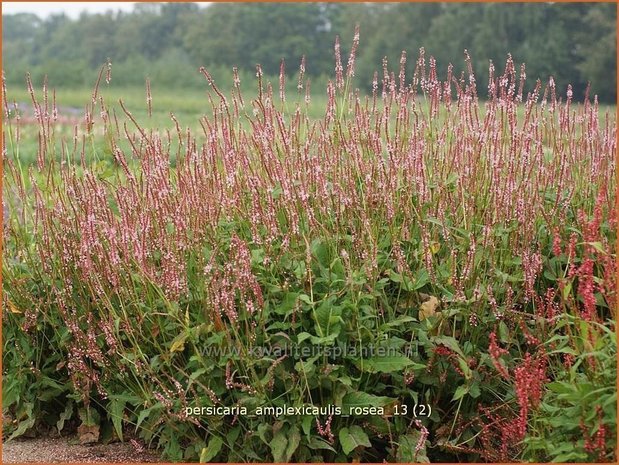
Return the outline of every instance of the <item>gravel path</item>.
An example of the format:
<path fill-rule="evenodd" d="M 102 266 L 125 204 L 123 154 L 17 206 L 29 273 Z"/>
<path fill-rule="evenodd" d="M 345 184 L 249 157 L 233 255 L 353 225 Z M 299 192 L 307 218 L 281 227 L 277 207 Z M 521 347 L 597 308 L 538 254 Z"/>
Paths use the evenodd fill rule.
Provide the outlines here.
<path fill-rule="evenodd" d="M 105 445 L 100 444 L 86 445 L 74 444 L 75 439 L 67 437 L 53 438 L 18 439 L 2 443 L 2 463 L 91 463 L 100 462 L 115 463 L 156 462 L 160 461 L 157 455 L 149 451 L 137 451 L 135 447 L 129 443 L 113 443 Z"/>

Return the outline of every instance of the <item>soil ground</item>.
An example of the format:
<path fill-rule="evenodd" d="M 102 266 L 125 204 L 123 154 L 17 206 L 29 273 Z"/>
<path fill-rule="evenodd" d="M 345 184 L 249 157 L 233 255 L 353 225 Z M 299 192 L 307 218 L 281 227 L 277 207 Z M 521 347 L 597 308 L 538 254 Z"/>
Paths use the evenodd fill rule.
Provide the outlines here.
<path fill-rule="evenodd" d="M 98 462 L 115 463 L 131 463 L 160 462 L 159 456 L 149 450 L 139 451 L 130 442 L 105 444 L 80 445 L 74 437 L 58 437 L 55 438 L 16 439 L 2 443 L 2 463 L 94 463 Z"/>

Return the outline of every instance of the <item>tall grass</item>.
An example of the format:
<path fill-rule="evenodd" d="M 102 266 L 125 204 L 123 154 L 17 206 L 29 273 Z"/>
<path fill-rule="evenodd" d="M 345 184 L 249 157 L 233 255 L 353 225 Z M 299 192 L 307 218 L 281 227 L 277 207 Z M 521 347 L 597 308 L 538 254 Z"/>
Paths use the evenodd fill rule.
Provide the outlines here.
<path fill-rule="evenodd" d="M 501 74 L 491 64 L 487 98 L 481 101 L 467 55 L 468 72 L 438 80 L 435 61 L 421 50 L 412 76 L 405 76 L 406 53 L 394 72 L 385 63 L 369 97 L 354 88 L 356 37 L 345 70 L 336 44 L 336 77 L 328 83 L 324 117 L 311 118 L 301 69 L 297 103 L 286 94 L 283 62 L 278 92 L 257 67 L 256 99 L 246 99 L 236 75 L 232 92 L 225 96 L 205 68 L 210 113 L 200 119 L 201 135 L 177 123 L 164 133 L 142 126 L 121 102 L 122 113 L 111 112 L 96 86 L 87 109 L 84 135 L 57 144 L 54 105 L 45 91 L 40 102 L 31 91 L 40 133 L 36 166 L 24 166 L 17 153 L 15 120 L 5 118 L 4 197 L 10 213 L 5 225 L 3 254 L 5 405 L 17 421 L 14 437 L 41 422 L 78 417 L 84 426 L 111 424 L 119 438 L 131 428 L 146 442 L 160 446 L 171 460 L 398 460 L 613 460 L 616 430 L 613 398 L 615 338 L 616 123 L 613 117 L 600 118 L 597 98 L 574 105 L 570 87 L 562 98 L 552 80 L 527 87 L 524 65 L 518 73 L 510 56 Z M 381 415 L 251 416 L 258 406 L 373 406 L 388 409 Z M 203 417 L 187 414 L 193 406 L 245 406 L 251 414 Z M 337 358 L 314 350 L 340 346 L 386 348 L 388 356 L 347 352 Z M 564 442 L 545 448 L 551 418 L 564 427 Z M 561 385 L 590 384 L 589 397 L 562 397 Z M 114 166 L 89 157 L 103 138 Z M 430 406 L 431 414 L 416 418 L 417 406 Z M 310 357 L 290 351 L 290 347 L 313 349 Z"/>

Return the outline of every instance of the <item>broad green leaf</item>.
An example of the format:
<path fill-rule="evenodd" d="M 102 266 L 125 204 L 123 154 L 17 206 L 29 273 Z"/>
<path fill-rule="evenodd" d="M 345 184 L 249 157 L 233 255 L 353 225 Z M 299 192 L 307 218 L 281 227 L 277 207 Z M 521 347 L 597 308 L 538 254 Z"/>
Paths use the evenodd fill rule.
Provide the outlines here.
<path fill-rule="evenodd" d="M 469 390 L 469 394 L 472 396 L 470 397 L 476 398 L 480 396 L 481 394 L 479 382 L 476 381 L 471 384 Z"/>
<path fill-rule="evenodd" d="M 172 342 L 170 347 L 170 351 L 171 353 L 184 351 L 185 346 L 185 342 L 187 338 L 188 333 L 187 332 L 183 332 L 177 336 Z"/>
<path fill-rule="evenodd" d="M 286 462 L 285 457 L 288 444 L 287 435 L 281 428 L 273 437 L 273 438 L 269 444 L 273 458 L 273 461 L 278 463 L 282 462 Z"/>
<path fill-rule="evenodd" d="M 304 416 L 301 425 L 302 423 L 302 429 L 305 435 L 309 438 L 311 437 L 311 431 L 312 425 L 314 421 L 314 417 L 310 415 L 306 415 L 307 416 Z"/>
<path fill-rule="evenodd" d="M 458 359 L 459 366 L 464 375 L 464 376 L 466 380 L 470 380 L 472 376 L 472 373 L 470 368 L 465 358 L 461 356 Z"/>
<path fill-rule="evenodd" d="M 406 315 L 402 315 L 397 318 L 381 325 L 380 328 L 382 330 L 393 327 L 397 327 L 402 325 L 406 323 L 413 322 L 417 321 L 417 319 L 411 316 Z"/>
<path fill-rule="evenodd" d="M 433 338 L 433 342 L 438 345 L 441 344 L 447 347 L 461 356 L 464 357 L 464 354 L 458 343 L 456 339 L 450 336 L 441 336 Z"/>
<path fill-rule="evenodd" d="M 555 456 L 552 460 L 555 463 L 580 462 L 587 462 L 587 454 L 579 452 L 571 452 L 569 453 L 563 453 Z"/>
<path fill-rule="evenodd" d="M 340 327 L 336 327 L 328 336 L 322 337 L 310 336 L 310 340 L 312 344 L 317 345 L 329 346 L 333 344 L 339 335 L 340 331 Z"/>
<path fill-rule="evenodd" d="M 340 278 L 344 278 L 346 274 L 345 271 L 344 267 L 340 258 L 336 257 L 332 262 L 330 268 L 333 274 Z"/>
<path fill-rule="evenodd" d="M 297 335 L 297 344 L 299 344 L 312 336 L 310 333 L 304 332 L 302 332 Z"/>
<path fill-rule="evenodd" d="M 66 403 L 65 409 L 60 415 L 58 422 L 56 424 L 59 433 L 63 431 L 65 421 L 70 419 L 73 415 L 74 410 L 73 408 L 74 404 L 71 400 Z"/>
<path fill-rule="evenodd" d="M 33 417 L 28 417 L 27 419 L 20 421 L 18 426 L 16 430 L 9 436 L 8 440 L 9 440 L 13 439 L 22 435 L 27 431 L 34 426 L 35 422 L 35 417 L 31 416 Z"/>
<path fill-rule="evenodd" d="M 293 311 L 298 298 L 299 298 L 299 294 L 294 292 L 287 292 L 282 299 L 281 303 L 274 309 L 274 313 L 281 315 L 285 315 Z"/>
<path fill-rule="evenodd" d="M 136 425 L 136 431 L 144 420 L 145 420 L 149 417 L 152 412 L 163 409 L 163 405 L 159 402 L 154 405 L 148 408 L 143 410 L 139 413 Z"/>
<path fill-rule="evenodd" d="M 562 294 L 563 300 L 567 300 L 571 292 L 572 288 L 572 283 L 570 280 L 569 283 L 568 281 L 563 289 L 563 296 Z"/>
<path fill-rule="evenodd" d="M 421 431 L 415 430 L 413 432 L 399 437 L 398 441 L 399 445 L 397 450 L 396 459 L 398 463 L 430 463 L 430 462 L 427 456 L 425 441 L 418 451 L 417 448 L 421 435 Z"/>
<path fill-rule="evenodd" d="M 226 436 L 228 443 L 228 444 L 233 445 L 236 441 L 242 429 L 238 426 L 228 432 Z"/>
<path fill-rule="evenodd" d="M 412 289 L 406 289 L 409 290 L 416 290 L 420 289 L 430 282 L 430 277 L 428 272 L 425 268 L 421 268 L 417 273 L 414 280 L 413 281 Z"/>
<path fill-rule="evenodd" d="M 259 437 L 264 443 L 268 445 L 270 443 L 267 439 L 267 433 L 268 433 L 272 430 L 271 426 L 264 423 L 261 423 L 257 428 L 257 432 Z"/>
<path fill-rule="evenodd" d="M 21 396 L 21 385 L 19 382 L 18 378 L 9 378 L 3 377 L 2 401 L 2 407 L 5 409 L 11 406 L 19 400 Z"/>
<path fill-rule="evenodd" d="M 313 450 L 319 449 L 330 450 L 328 451 L 336 452 L 336 450 L 324 440 L 314 437 L 312 437 L 309 441 L 307 445 L 310 449 L 315 449 Z"/>
<path fill-rule="evenodd" d="M 328 267 L 330 262 L 329 251 L 328 247 L 323 241 L 319 239 L 315 239 L 311 245 L 312 254 L 320 265 L 326 268 Z"/>
<path fill-rule="evenodd" d="M 109 407 L 108 414 L 111 418 L 112 422 L 117 435 L 121 442 L 123 441 L 122 423 L 124 412 L 125 404 L 125 400 L 116 399 L 112 399 L 109 404 L 108 409 Z"/>
<path fill-rule="evenodd" d="M 394 282 L 398 283 L 402 283 L 403 279 L 402 275 L 398 273 L 397 273 L 393 270 L 390 269 L 388 272 L 389 274 L 389 278 Z"/>
<path fill-rule="evenodd" d="M 209 441 L 207 447 L 203 448 L 200 455 L 200 463 L 205 463 L 209 462 L 214 459 L 221 449 L 223 443 L 222 439 L 216 436 L 212 436 Z"/>
<path fill-rule="evenodd" d="M 361 391 L 354 392 L 351 392 L 345 395 L 342 400 L 342 412 L 347 415 L 351 408 L 356 407 L 364 407 L 371 406 L 382 407 L 394 402 L 398 399 L 382 396 L 377 396 Z"/>
<path fill-rule="evenodd" d="M 330 335 L 330 332 L 334 325 L 331 323 L 333 322 L 332 317 L 339 317 L 341 313 L 341 308 L 334 306 L 335 297 L 333 296 L 321 303 L 315 311 L 314 315 L 316 323 L 315 327 L 316 333 L 319 337 L 326 337 Z"/>
<path fill-rule="evenodd" d="M 584 243 L 591 246 L 597 251 L 603 254 L 606 254 L 606 251 L 605 251 L 601 242 L 597 241 L 598 242 L 590 242 Z"/>
<path fill-rule="evenodd" d="M 356 363 L 363 371 L 371 373 L 380 373 L 378 372 L 387 373 L 400 372 L 406 368 L 414 364 L 409 358 L 403 355 L 394 355 L 396 356 L 376 357 L 357 361 Z"/>
<path fill-rule="evenodd" d="M 89 426 L 98 426 L 100 423 L 100 414 L 96 409 L 88 407 L 89 408 L 85 408 L 79 409 L 78 413 L 81 421 L 84 425 Z"/>
<path fill-rule="evenodd" d="M 570 384 L 559 381 L 557 381 L 546 384 L 546 388 L 550 389 L 550 390 L 559 394 L 571 394 L 575 392 L 574 386 Z"/>
<path fill-rule="evenodd" d="M 466 385 L 460 385 L 456 390 L 452 400 L 455 401 L 460 399 L 466 394 L 469 392 L 469 387 Z"/>
<path fill-rule="evenodd" d="M 507 326 L 504 322 L 505 321 L 500 321 L 498 326 L 499 332 L 499 337 L 501 341 L 501 342 L 506 343 L 510 341 L 509 332 L 509 330 Z"/>
<path fill-rule="evenodd" d="M 349 428 L 345 428 L 341 429 L 339 433 L 339 437 L 340 443 L 345 454 L 347 455 L 355 449 L 360 446 L 371 447 L 371 444 L 369 438 L 363 429 L 356 425 L 354 425 Z"/>
<path fill-rule="evenodd" d="M 297 426 L 293 426 L 288 432 L 288 443 L 286 448 L 285 457 L 285 462 L 290 462 L 290 460 L 300 444 L 301 436 Z"/>

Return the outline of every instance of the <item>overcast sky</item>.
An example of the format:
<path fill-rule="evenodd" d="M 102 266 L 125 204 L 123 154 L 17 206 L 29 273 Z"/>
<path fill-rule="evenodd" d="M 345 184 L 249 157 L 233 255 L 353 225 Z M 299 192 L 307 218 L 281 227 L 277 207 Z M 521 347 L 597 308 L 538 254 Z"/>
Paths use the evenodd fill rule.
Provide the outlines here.
<path fill-rule="evenodd" d="M 73 18 L 77 18 L 82 11 L 87 11 L 92 13 L 103 12 L 110 10 L 117 10 L 132 11 L 134 2 L 94 2 L 90 3 L 86 2 L 25 2 L 6 2 L 2 1 L 2 14 L 8 14 L 25 12 L 37 14 L 40 17 L 45 18 L 54 13 L 64 13 Z"/>
<path fill-rule="evenodd" d="M 82 11 L 87 11 L 91 13 L 105 12 L 109 10 L 115 10 L 132 11 L 134 2 L 6 2 L 2 1 L 2 14 L 8 14 L 25 12 L 37 14 L 40 18 L 45 18 L 54 13 L 64 13 L 73 18 L 77 18 Z"/>

